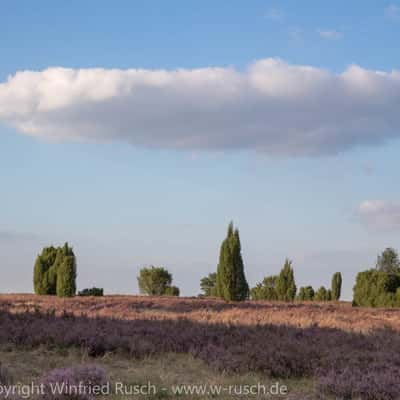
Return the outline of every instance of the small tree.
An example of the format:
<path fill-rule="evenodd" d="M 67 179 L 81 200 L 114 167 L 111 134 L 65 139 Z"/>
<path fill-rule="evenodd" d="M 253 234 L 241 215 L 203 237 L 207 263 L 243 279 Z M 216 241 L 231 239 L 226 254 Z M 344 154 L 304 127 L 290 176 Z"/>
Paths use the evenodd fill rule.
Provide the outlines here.
<path fill-rule="evenodd" d="M 292 262 L 286 258 L 284 266 L 281 271 L 278 280 L 277 285 L 277 289 L 278 299 L 282 301 L 293 301 L 295 298 L 297 289 L 295 284 L 294 273 L 292 266 Z"/>
<path fill-rule="evenodd" d="M 315 293 L 314 292 L 313 288 L 310 286 L 306 286 L 308 287 L 301 287 L 299 290 L 298 297 L 297 295 L 297 300 L 302 301 L 312 301 L 314 298 Z"/>
<path fill-rule="evenodd" d="M 209 275 L 201 279 L 200 283 L 200 287 L 203 292 L 204 296 L 209 297 L 213 296 L 217 296 L 216 283 L 217 278 L 217 274 L 215 273 L 210 273 Z"/>
<path fill-rule="evenodd" d="M 253 300 L 263 300 L 274 301 L 278 300 L 277 287 L 278 280 L 278 276 L 268 276 L 270 277 L 265 277 L 263 281 L 250 290 L 250 295 Z"/>
<path fill-rule="evenodd" d="M 178 287 L 174 286 L 170 286 L 166 288 L 164 295 L 171 296 L 175 296 L 179 297 L 180 293 L 180 289 Z"/>
<path fill-rule="evenodd" d="M 324 286 L 321 286 L 317 291 L 315 294 L 314 299 L 316 301 L 327 301 L 331 300 L 328 298 L 330 297 L 329 292 Z"/>
<path fill-rule="evenodd" d="M 337 272 L 333 275 L 332 280 L 331 288 L 332 296 L 332 300 L 337 301 L 340 299 L 341 293 L 342 281 L 342 277 L 340 272 Z"/>
<path fill-rule="evenodd" d="M 311 287 L 313 286 L 307 286 L 305 289 L 305 300 L 310 301 L 312 301 L 314 299 L 315 293 L 313 288 Z"/>
<path fill-rule="evenodd" d="M 233 223 L 229 223 L 227 236 L 221 245 L 219 261 L 217 272 L 216 286 L 218 295 L 227 301 L 242 301 L 248 298 L 249 294 L 249 288 L 245 277 L 243 261 L 241 253 L 241 244 L 238 229 L 234 229 Z"/>
<path fill-rule="evenodd" d="M 382 255 L 378 255 L 377 261 L 376 268 L 380 271 L 393 274 L 400 273 L 400 261 L 397 252 L 392 248 L 387 248 L 380 254 Z"/>
<path fill-rule="evenodd" d="M 164 295 L 168 287 L 170 287 L 172 282 L 172 275 L 165 269 L 161 267 L 156 267 L 152 266 L 149 268 L 142 268 L 137 279 L 139 287 L 141 293 L 154 296 L 159 296 Z"/>

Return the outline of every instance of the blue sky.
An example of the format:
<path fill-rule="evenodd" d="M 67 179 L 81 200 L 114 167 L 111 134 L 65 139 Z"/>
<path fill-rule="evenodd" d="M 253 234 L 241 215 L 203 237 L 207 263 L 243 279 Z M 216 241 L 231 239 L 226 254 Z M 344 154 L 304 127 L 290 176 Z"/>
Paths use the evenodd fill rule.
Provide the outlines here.
<path fill-rule="evenodd" d="M 335 2 L 258 1 L 148 2 L 42 2 L 3 1 L 0 7 L 0 186 L 0 260 L 2 271 L 0 292 L 32 291 L 31 273 L 35 256 L 45 244 L 71 242 L 78 256 L 78 287 L 103 286 L 107 293 L 137 293 L 136 277 L 139 266 L 153 264 L 167 266 L 184 295 L 198 295 L 200 278 L 216 269 L 219 247 L 231 219 L 240 229 L 247 276 L 252 286 L 266 275 L 277 273 L 287 256 L 293 260 L 298 285 L 329 285 L 332 273 L 340 270 L 344 277 L 344 295 L 349 300 L 356 272 L 374 264 L 378 252 L 388 246 L 398 247 L 400 224 L 400 199 L 397 181 L 400 124 L 395 109 L 400 98 L 399 77 L 391 72 L 399 69 L 400 2 L 371 1 Z M 233 88 L 241 93 L 236 103 L 225 97 Z M 145 73 L 132 76 L 126 69 L 143 69 Z M 78 79 L 74 74 L 79 68 L 89 71 Z M 23 81 L 16 79 L 16 72 L 37 71 L 23 75 Z M 312 71 L 296 68 L 300 65 L 313 67 Z M 386 73 L 381 83 L 377 69 Z M 68 83 L 63 87 L 55 86 L 61 79 Z M 187 72 L 171 76 L 177 68 Z M 189 105 L 181 114 L 182 104 Z M 341 84 L 351 82 L 342 90 Z"/>

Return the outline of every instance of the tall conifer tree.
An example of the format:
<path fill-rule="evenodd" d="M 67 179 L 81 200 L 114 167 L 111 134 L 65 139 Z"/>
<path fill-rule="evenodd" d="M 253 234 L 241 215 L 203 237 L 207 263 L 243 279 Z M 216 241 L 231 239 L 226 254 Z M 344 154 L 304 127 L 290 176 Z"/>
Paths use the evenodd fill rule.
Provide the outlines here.
<path fill-rule="evenodd" d="M 295 298 L 297 290 L 294 277 L 294 272 L 292 266 L 292 262 L 286 258 L 284 266 L 281 271 L 278 280 L 277 286 L 278 300 L 285 301 L 293 301 Z"/>
<path fill-rule="evenodd" d="M 59 267 L 57 275 L 57 297 L 71 297 L 75 296 L 76 292 L 76 268 L 75 257 L 70 255 L 66 255 L 63 260 Z"/>
<path fill-rule="evenodd" d="M 332 280 L 331 290 L 332 296 L 332 300 L 334 300 L 336 301 L 340 299 L 341 293 L 342 281 L 342 277 L 340 272 L 337 272 L 333 275 Z"/>
<path fill-rule="evenodd" d="M 232 221 L 229 225 L 227 236 L 221 245 L 219 261 L 217 272 L 216 290 L 218 295 L 227 301 L 242 301 L 248 298 L 249 294 L 249 288 L 245 277 L 243 259 L 242 260 L 240 238 L 238 229 L 234 229 Z"/>

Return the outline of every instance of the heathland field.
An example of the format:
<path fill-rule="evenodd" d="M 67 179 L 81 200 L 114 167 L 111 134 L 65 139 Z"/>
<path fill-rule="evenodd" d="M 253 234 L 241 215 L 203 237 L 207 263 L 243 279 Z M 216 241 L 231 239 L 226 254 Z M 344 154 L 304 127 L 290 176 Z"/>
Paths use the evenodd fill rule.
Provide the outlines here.
<path fill-rule="evenodd" d="M 400 392 L 400 310 L 356 308 L 345 302 L 313 303 L 244 302 L 233 304 L 211 299 L 197 299 L 166 297 L 113 296 L 63 299 L 50 296 L 18 295 L 1 295 L 0 300 L 0 383 L 23 383 L 56 381 L 58 376 L 70 375 L 70 381 L 79 380 L 79 374 L 89 381 L 123 382 L 128 385 L 143 385 L 149 382 L 157 387 L 157 393 L 148 393 L 142 398 L 174 398 L 174 385 L 216 385 L 222 387 L 220 395 L 207 391 L 203 394 L 179 395 L 188 398 L 272 398 L 262 393 L 245 395 L 246 385 L 287 386 L 288 395 L 282 394 L 281 398 L 300 399 L 397 399 Z M 115 393 L 111 398 L 124 398 Z"/>

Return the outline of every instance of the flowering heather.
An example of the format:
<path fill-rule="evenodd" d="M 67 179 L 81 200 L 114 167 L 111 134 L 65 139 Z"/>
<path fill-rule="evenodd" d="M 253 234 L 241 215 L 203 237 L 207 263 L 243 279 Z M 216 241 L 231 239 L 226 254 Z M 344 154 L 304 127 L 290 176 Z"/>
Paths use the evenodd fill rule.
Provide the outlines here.
<path fill-rule="evenodd" d="M 125 296 L 118 297 L 59 299 L 51 297 L 19 296 L 0 296 L 0 344 L 14 345 L 20 348 L 32 348 L 43 345 L 50 347 L 76 347 L 92 357 L 101 356 L 108 352 L 117 352 L 136 358 L 173 352 L 190 354 L 203 360 L 217 370 L 242 373 L 252 371 L 260 372 L 272 377 L 308 377 L 317 379 L 317 389 L 321 395 L 331 394 L 340 399 L 352 398 L 386 400 L 398 398 L 400 377 L 400 312 L 396 310 L 374 310 L 353 308 L 346 303 L 318 304 L 295 303 L 291 304 L 261 302 L 257 303 L 230 304 L 215 300 L 131 297 Z"/>
<path fill-rule="evenodd" d="M 400 391 L 400 383 L 399 368 L 386 363 L 378 363 L 372 362 L 369 366 L 363 369 L 359 369 L 352 367 L 346 367 L 339 372 L 333 369 L 323 376 L 319 378 L 318 385 L 318 390 L 321 395 L 334 395 L 336 399 L 351 399 L 374 400 L 392 400 L 399 399 Z"/>
<path fill-rule="evenodd" d="M 107 377 L 104 369 L 95 365 L 82 365 L 72 367 L 56 369 L 51 371 L 41 379 L 38 383 L 43 385 L 45 389 L 43 394 L 39 396 L 40 399 L 45 400 L 62 400 L 66 399 L 87 400 L 92 400 L 95 396 L 90 393 L 90 388 L 93 387 L 103 385 L 107 383 Z M 68 387 L 79 387 L 80 384 L 87 389 L 77 393 L 68 393 Z M 52 393 L 57 387 L 58 389 L 55 394 Z"/>
<path fill-rule="evenodd" d="M 12 378 L 11 375 L 8 370 L 5 366 L 0 363 L 0 385 L 7 385 L 11 383 L 12 382 Z"/>

